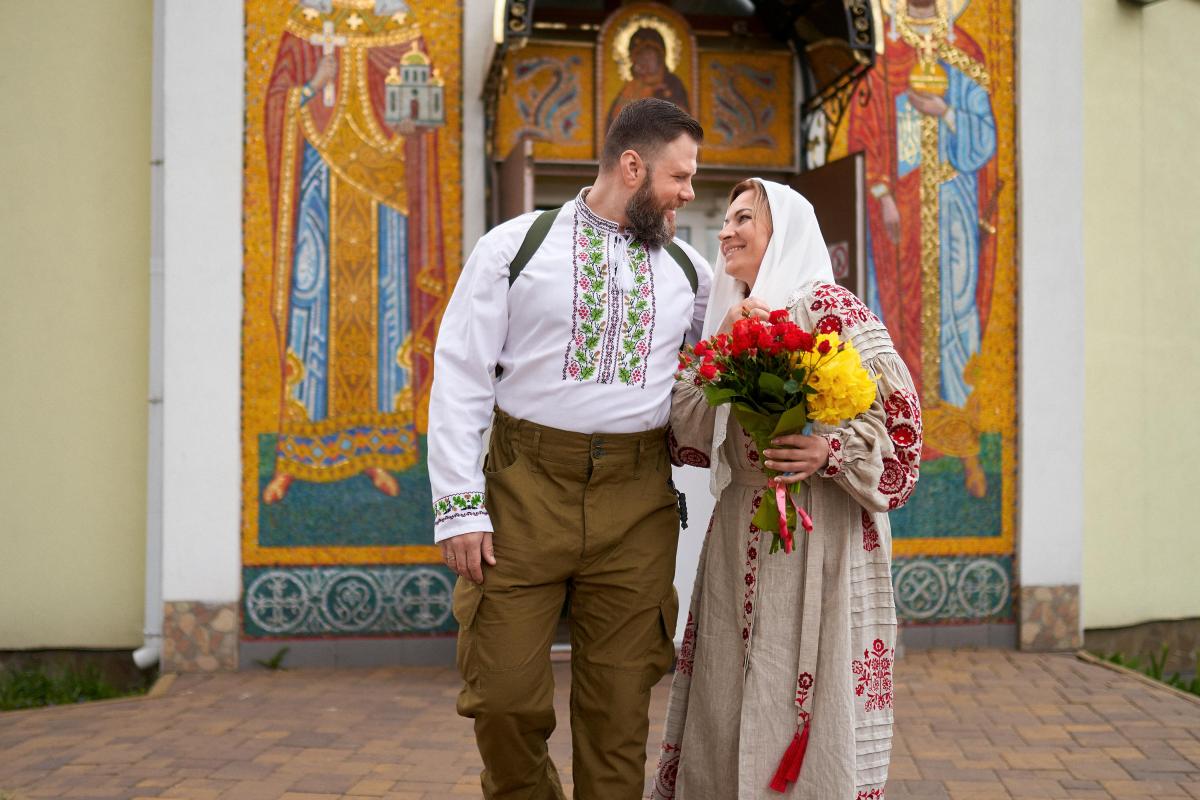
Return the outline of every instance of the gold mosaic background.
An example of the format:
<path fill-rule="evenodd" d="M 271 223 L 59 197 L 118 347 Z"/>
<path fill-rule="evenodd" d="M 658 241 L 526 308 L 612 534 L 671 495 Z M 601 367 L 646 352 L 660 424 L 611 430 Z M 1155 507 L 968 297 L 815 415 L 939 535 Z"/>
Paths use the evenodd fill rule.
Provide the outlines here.
<path fill-rule="evenodd" d="M 997 128 L 997 180 L 1003 181 L 995 216 L 996 260 L 990 313 L 979 353 L 971 359 L 963 373 L 974 388 L 971 403 L 974 422 L 981 433 L 999 433 L 1002 440 L 1002 520 L 1000 537 L 896 538 L 893 544 L 895 557 L 950 555 L 1005 555 L 1014 553 L 1017 501 L 1016 490 L 1017 417 L 1016 318 L 1018 280 L 1017 276 L 1016 149 L 1014 0 L 972 0 L 956 22 L 981 46 L 990 80 L 988 87 Z M 841 124 L 830 151 L 830 160 L 847 155 L 846 124 Z"/>
<path fill-rule="evenodd" d="M 699 58 L 700 109 L 699 120 L 706 134 L 701 158 L 706 165 L 717 165 L 793 169 L 795 164 L 793 55 L 789 53 L 701 52 Z"/>
<path fill-rule="evenodd" d="M 243 209 L 244 217 L 244 310 L 242 340 L 242 493 L 242 565 L 385 564 L 440 562 L 439 548 L 431 546 L 371 546 L 349 547 L 324 546 L 260 547 L 258 539 L 258 436 L 277 430 L 282 379 L 271 312 L 272 250 L 271 210 L 263 129 L 265 94 L 281 36 L 297 4 L 288 0 L 246 0 L 245 164 Z M 461 6 L 454 0 L 423 0 L 407 4 L 410 12 L 401 24 L 397 42 L 422 37 L 430 57 L 445 85 L 445 124 L 437 130 L 438 170 L 442 196 L 441 243 L 449 279 L 444 291 L 448 294 L 461 266 L 461 129 Z M 334 0 L 335 11 L 374 8 L 373 0 Z"/>
<path fill-rule="evenodd" d="M 504 159 L 521 136 L 531 136 L 534 141 L 534 157 L 540 160 L 591 160 L 595 158 L 594 48 L 589 46 L 532 44 L 506 54 L 504 83 L 500 92 L 499 109 L 493 154 L 496 159 Z"/>

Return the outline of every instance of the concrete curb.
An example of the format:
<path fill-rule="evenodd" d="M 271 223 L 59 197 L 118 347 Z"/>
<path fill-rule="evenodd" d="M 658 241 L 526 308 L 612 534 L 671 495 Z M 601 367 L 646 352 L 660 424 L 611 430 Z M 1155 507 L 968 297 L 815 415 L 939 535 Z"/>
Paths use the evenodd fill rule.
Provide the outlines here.
<path fill-rule="evenodd" d="M 1122 674 L 1150 686 L 1171 694 L 1200 706 L 1200 697 L 1176 688 L 1152 678 L 1142 673 L 1100 658 L 1084 650 L 1078 650 L 1075 654 L 1078 659 Z"/>

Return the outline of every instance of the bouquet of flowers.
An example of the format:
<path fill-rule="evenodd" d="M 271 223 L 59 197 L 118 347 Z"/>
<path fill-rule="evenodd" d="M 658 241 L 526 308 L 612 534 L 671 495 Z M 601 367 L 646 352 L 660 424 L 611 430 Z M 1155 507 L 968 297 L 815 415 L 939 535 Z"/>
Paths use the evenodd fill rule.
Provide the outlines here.
<path fill-rule="evenodd" d="M 694 367 L 694 383 L 703 390 L 710 405 L 730 404 L 732 413 L 754 441 L 760 453 L 778 436 L 804 432 L 810 421 L 834 425 L 869 410 L 876 396 L 875 378 L 863 367 L 859 354 L 850 342 L 840 341 L 836 333 L 807 332 L 792 322 L 786 309 L 773 310 L 766 322 L 752 317 L 737 321 L 729 334 L 720 333 L 681 352 L 680 371 Z M 813 529 L 811 517 L 795 500 L 773 470 L 766 470 L 768 486 L 775 489 L 776 504 L 762 503 L 752 522 L 759 528 L 775 532 L 770 550 L 792 552 L 797 517 L 807 533 Z"/>

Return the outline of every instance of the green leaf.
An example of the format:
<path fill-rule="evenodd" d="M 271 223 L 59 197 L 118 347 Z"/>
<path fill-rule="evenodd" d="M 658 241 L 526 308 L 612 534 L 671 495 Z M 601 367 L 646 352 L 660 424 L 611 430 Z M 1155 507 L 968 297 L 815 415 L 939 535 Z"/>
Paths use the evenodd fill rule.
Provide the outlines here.
<path fill-rule="evenodd" d="M 721 388 L 713 386 L 703 386 L 703 391 L 709 404 L 715 406 L 729 402 L 738 394 L 735 390 L 726 388 Z"/>
<path fill-rule="evenodd" d="M 754 439 L 760 450 L 767 446 L 778 419 L 778 415 L 762 413 L 736 404 L 732 408 L 733 414 L 738 421 L 750 436 Z"/>
<path fill-rule="evenodd" d="M 790 379 L 784 383 L 783 385 L 784 391 L 788 394 L 794 394 L 799 391 L 801 384 L 794 379 Z"/>
<path fill-rule="evenodd" d="M 758 378 L 758 387 L 768 394 L 781 400 L 785 397 L 784 381 L 779 376 L 769 372 L 762 372 Z"/>
<path fill-rule="evenodd" d="M 285 669 L 282 665 L 285 657 L 291 648 L 285 646 L 276 651 L 275 654 L 268 659 L 256 659 L 255 662 L 266 669 L 274 671 L 284 670 Z"/>
<path fill-rule="evenodd" d="M 762 503 L 754 515 L 751 522 L 761 530 L 778 532 L 779 528 L 778 523 L 778 513 L 775 504 L 774 494 L 769 492 L 763 496 Z M 764 484 L 766 479 L 764 475 Z"/>
<path fill-rule="evenodd" d="M 788 409 L 782 414 L 770 435 L 771 439 L 779 436 L 803 431 L 808 423 L 807 410 L 807 404 L 802 403 Z"/>

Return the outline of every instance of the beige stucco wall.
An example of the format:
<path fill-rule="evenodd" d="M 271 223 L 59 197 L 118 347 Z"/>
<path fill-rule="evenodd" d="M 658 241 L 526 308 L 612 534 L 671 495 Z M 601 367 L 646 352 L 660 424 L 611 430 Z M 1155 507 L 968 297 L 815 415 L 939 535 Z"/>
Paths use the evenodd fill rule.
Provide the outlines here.
<path fill-rule="evenodd" d="M 127 647 L 141 644 L 144 581 L 149 253 L 149 180 L 152 54 L 152 9 L 150 0 L 4 2 L 0 31 L 0 71 L 4 110 L 0 115 L 0 227 L 2 290 L 0 294 L 0 440 L 5 448 L 0 463 L 0 649 L 47 647 Z"/>
<path fill-rule="evenodd" d="M 1148 620 L 1200 617 L 1200 592 L 1195 566 L 1200 563 L 1200 537 L 1196 533 L 1197 459 L 1200 454 L 1200 370 L 1195 369 L 1200 355 L 1200 50 L 1195 45 L 1200 26 L 1200 1 L 1165 0 L 1141 9 L 1123 2 L 1087 0 L 1084 7 L 1086 337 L 1084 623 L 1089 628 L 1124 625 Z M 1047 320 L 1047 337 L 1054 336 L 1054 320 Z"/>

